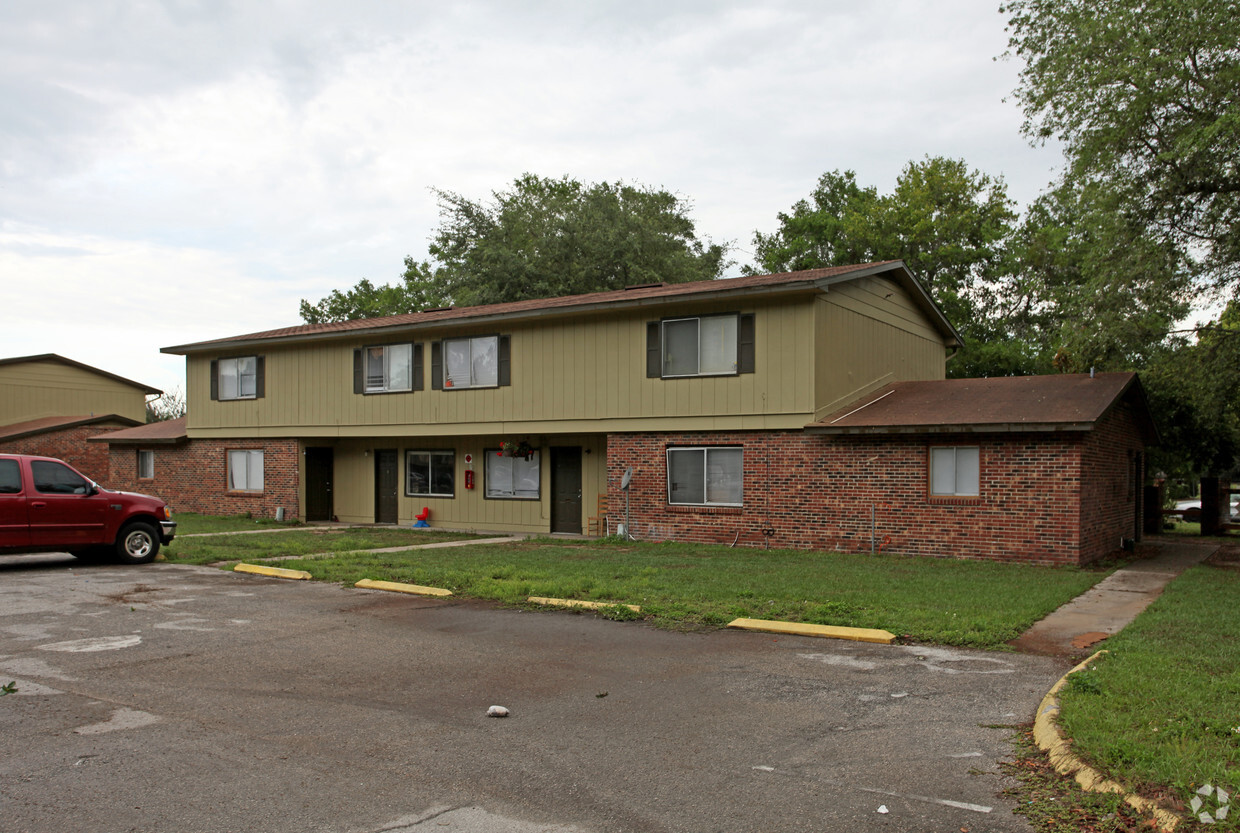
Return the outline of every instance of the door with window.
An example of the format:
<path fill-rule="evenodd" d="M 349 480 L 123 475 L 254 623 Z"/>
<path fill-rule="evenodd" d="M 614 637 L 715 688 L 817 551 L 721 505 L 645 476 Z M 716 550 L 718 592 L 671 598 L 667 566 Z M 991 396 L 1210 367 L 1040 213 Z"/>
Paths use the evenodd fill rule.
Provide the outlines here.
<path fill-rule="evenodd" d="M 551 447 L 552 481 L 551 532 L 580 534 L 582 530 L 582 448 L 578 446 L 572 447 Z"/>
<path fill-rule="evenodd" d="M 307 447 L 305 451 L 306 505 L 306 521 L 330 521 L 335 513 L 332 494 L 334 473 L 334 450 L 329 447 Z"/>
<path fill-rule="evenodd" d="M 398 492 L 400 483 L 398 452 L 394 449 L 376 449 L 374 453 L 375 464 L 375 523 L 394 524 L 398 522 Z"/>

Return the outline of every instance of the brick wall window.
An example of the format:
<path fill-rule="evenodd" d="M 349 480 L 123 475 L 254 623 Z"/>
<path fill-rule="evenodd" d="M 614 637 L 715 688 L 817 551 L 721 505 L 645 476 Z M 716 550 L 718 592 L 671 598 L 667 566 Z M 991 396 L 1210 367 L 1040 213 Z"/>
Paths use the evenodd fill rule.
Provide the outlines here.
<path fill-rule="evenodd" d="M 697 448 L 668 448 L 667 456 L 668 503 L 682 505 L 728 506 L 741 506 L 743 502 L 743 449 L 739 447 L 701 447 Z"/>
<path fill-rule="evenodd" d="M 930 495 L 935 496 L 978 496 L 980 492 L 980 448 L 976 446 L 953 446 L 951 447 L 931 447 L 930 452 Z"/>
<path fill-rule="evenodd" d="M 227 450 L 227 467 L 228 491 L 262 492 L 264 487 L 264 452 L 260 450 Z"/>
<path fill-rule="evenodd" d="M 137 477 L 140 479 L 154 479 L 154 452 L 150 450 L 139 450 L 137 453 Z"/>

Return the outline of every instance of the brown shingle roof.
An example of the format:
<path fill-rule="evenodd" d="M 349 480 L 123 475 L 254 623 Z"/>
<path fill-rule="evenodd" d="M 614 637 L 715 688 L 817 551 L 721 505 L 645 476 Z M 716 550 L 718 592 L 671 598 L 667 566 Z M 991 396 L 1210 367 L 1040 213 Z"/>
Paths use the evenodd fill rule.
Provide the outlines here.
<path fill-rule="evenodd" d="M 375 318 L 296 326 L 164 348 L 161 353 L 186 354 L 222 346 L 238 346 L 246 343 L 285 339 L 319 338 L 364 331 L 493 318 L 515 318 L 527 315 L 646 304 L 697 296 L 722 295 L 780 289 L 790 291 L 818 289 L 836 279 L 854 279 L 884 272 L 895 272 L 950 341 L 960 337 L 900 260 L 834 267 L 795 272 L 673 284 L 651 284 L 619 290 L 470 307 L 434 310 Z"/>
<path fill-rule="evenodd" d="M 976 431 L 1014 432 L 1023 431 L 1088 430 L 1125 396 L 1135 401 L 1147 442 L 1155 442 L 1157 437 L 1139 381 L 1135 373 L 1103 373 L 1092 376 L 1084 374 L 895 382 L 806 427 L 811 432 L 833 434 L 864 433 L 906 433 Z"/>
<path fill-rule="evenodd" d="M 105 442 L 111 444 L 130 445 L 177 444 L 187 440 L 186 417 L 146 424 L 97 437 L 91 438 L 90 442 Z"/>
<path fill-rule="evenodd" d="M 100 415 L 51 416 L 0 427 L 0 441 L 9 441 L 68 428 L 105 422 L 116 422 L 126 425 L 139 425 L 136 421 L 126 417 L 114 414 Z"/>

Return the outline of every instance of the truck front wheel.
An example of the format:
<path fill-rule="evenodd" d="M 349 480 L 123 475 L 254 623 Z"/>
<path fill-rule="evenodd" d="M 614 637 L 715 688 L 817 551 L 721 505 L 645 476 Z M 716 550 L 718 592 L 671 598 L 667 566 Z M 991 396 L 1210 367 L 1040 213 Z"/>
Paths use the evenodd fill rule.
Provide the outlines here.
<path fill-rule="evenodd" d="M 156 529 L 148 523 L 142 522 L 133 522 L 123 528 L 116 542 L 116 552 L 117 560 L 123 563 L 136 564 L 152 562 L 158 553 L 160 546 L 160 540 Z"/>

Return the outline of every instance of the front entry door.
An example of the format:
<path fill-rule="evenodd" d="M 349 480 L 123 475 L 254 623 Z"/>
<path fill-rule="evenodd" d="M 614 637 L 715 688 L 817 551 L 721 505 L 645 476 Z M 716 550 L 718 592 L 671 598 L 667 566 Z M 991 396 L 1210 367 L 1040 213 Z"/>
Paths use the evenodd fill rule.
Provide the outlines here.
<path fill-rule="evenodd" d="M 582 530 L 582 447 L 551 447 L 552 481 L 551 532 L 580 534 Z"/>
<path fill-rule="evenodd" d="M 375 457 L 375 523 L 394 524 L 398 522 L 398 504 L 399 472 L 397 451 L 392 449 L 376 449 L 374 453 Z"/>
<path fill-rule="evenodd" d="M 306 505 L 306 521 L 330 521 L 334 513 L 332 494 L 334 471 L 334 453 L 332 447 L 307 447 L 305 451 Z"/>

